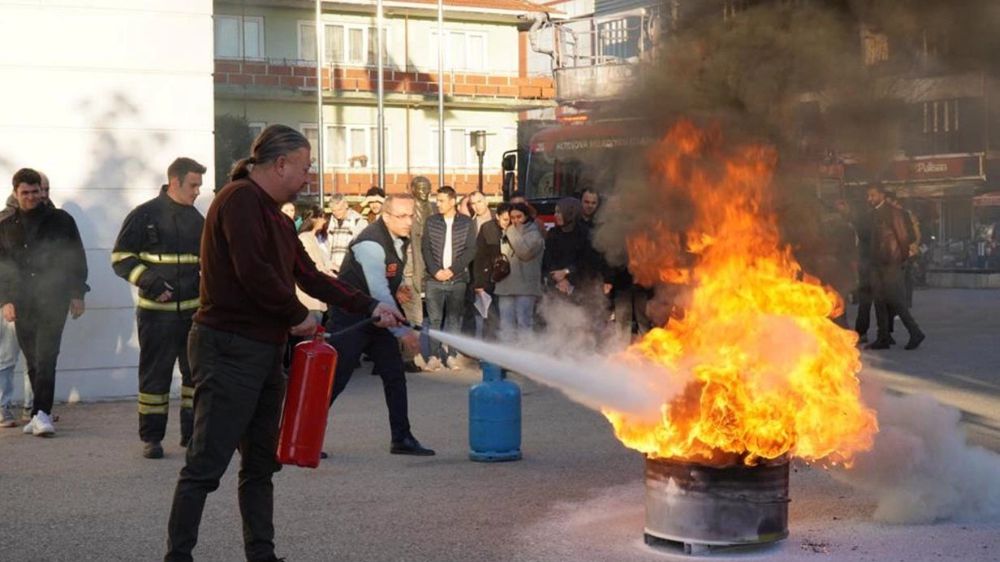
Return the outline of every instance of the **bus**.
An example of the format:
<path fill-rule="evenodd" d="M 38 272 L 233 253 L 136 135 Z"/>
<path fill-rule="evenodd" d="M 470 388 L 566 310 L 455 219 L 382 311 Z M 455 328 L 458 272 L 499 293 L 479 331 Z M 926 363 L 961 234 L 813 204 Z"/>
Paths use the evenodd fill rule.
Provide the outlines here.
<path fill-rule="evenodd" d="M 654 135 L 645 133 L 643 123 L 633 119 L 621 119 L 558 125 L 543 129 L 531 137 L 527 150 L 523 151 L 526 161 L 518 175 L 518 150 L 505 151 L 502 166 L 504 175 L 503 188 L 504 199 L 508 200 L 515 190 L 523 194 L 547 225 L 553 222 L 555 203 L 563 197 L 578 197 L 586 188 L 599 192 L 609 192 L 630 167 L 639 165 L 645 148 L 656 140 Z"/>

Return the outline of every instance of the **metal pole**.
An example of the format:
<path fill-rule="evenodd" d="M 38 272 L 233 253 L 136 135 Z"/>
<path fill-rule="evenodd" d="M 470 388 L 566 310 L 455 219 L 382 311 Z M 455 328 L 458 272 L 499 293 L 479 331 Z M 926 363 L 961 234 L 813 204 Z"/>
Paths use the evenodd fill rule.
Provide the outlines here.
<path fill-rule="evenodd" d="M 322 10 L 321 6 L 322 0 L 316 0 L 315 4 L 316 36 L 316 71 L 317 93 L 316 99 L 317 107 L 317 136 L 316 157 L 320 208 L 325 210 L 325 198 L 324 177 L 325 173 L 324 158 L 324 137 L 323 98 L 323 84 L 322 79 L 325 44 L 324 37 L 324 26 L 322 22 Z"/>
<path fill-rule="evenodd" d="M 443 23 L 444 17 L 443 0 L 438 0 L 438 19 L 437 24 L 438 46 L 438 127 L 439 131 L 438 140 L 438 150 L 439 154 L 438 163 L 438 183 L 439 187 L 444 185 L 445 141 L 444 118 L 444 46 L 445 40 Z"/>
<path fill-rule="evenodd" d="M 377 150 L 378 164 L 378 186 L 386 191 L 385 180 L 385 174 L 384 99 L 383 54 L 384 50 L 383 39 L 383 0 L 377 0 L 377 21 L 376 30 L 377 52 L 377 107 L 377 140 L 378 146 Z"/>
<path fill-rule="evenodd" d="M 477 155 L 478 157 L 478 192 L 483 194 L 483 166 L 484 154 L 481 153 Z"/>

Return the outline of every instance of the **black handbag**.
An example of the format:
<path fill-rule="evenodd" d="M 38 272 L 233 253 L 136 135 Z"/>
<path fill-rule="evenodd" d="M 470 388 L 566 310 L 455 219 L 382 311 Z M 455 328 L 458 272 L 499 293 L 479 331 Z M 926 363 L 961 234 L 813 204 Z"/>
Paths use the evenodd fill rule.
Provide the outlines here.
<path fill-rule="evenodd" d="M 491 282 L 496 283 L 506 278 L 511 273 L 511 267 L 508 259 L 502 252 L 499 255 L 495 257 L 491 265 Z"/>

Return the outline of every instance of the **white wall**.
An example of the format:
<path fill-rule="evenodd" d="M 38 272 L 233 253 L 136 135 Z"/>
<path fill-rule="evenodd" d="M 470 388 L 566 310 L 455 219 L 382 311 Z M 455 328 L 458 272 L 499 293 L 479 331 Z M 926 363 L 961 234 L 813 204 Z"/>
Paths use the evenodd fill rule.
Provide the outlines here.
<path fill-rule="evenodd" d="M 7 182 L 20 167 L 33 167 L 50 177 L 52 201 L 75 217 L 87 252 L 92 292 L 87 295 L 87 314 L 67 324 L 58 366 L 56 399 L 89 399 L 136 394 L 138 353 L 134 314 L 134 291 L 110 269 L 110 252 L 123 218 L 132 207 L 156 195 L 169 163 L 178 156 L 189 156 L 209 166 L 203 193 L 212 193 L 213 163 L 212 2 L 208 0 L 62 0 L 58 3 L 26 0 L 0 0 L 0 181 Z M 203 196 L 198 207 L 207 208 L 208 197 Z"/>

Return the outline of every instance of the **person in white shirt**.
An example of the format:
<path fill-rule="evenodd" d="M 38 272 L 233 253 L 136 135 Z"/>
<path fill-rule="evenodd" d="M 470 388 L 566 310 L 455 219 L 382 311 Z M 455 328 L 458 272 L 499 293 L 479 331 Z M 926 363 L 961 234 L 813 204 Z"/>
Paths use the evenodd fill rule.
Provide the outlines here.
<path fill-rule="evenodd" d="M 425 287 L 428 317 L 431 327 L 455 334 L 460 333 L 466 300 L 466 292 L 470 277 L 469 267 L 475 255 L 477 229 L 472 219 L 456 212 L 456 192 L 449 185 L 439 188 L 436 198 L 439 213 L 428 217 L 424 230 L 422 250 L 428 279 Z M 449 350 L 445 353 L 440 343 L 432 339 L 431 346 L 431 356 L 428 360 L 428 369 L 433 370 L 439 367 L 441 361 L 450 368 L 457 369 L 457 350 Z"/>

